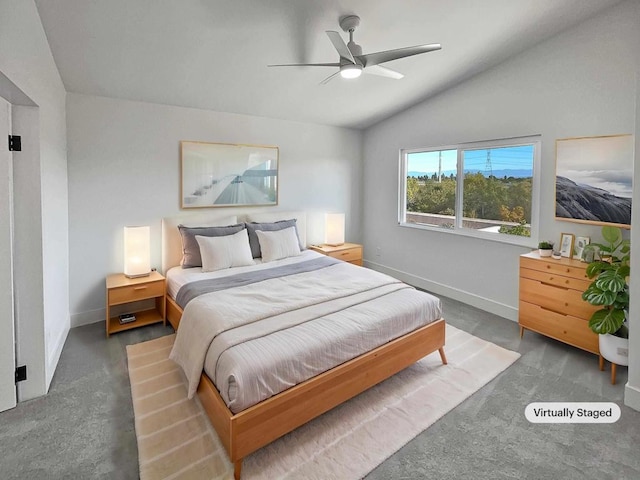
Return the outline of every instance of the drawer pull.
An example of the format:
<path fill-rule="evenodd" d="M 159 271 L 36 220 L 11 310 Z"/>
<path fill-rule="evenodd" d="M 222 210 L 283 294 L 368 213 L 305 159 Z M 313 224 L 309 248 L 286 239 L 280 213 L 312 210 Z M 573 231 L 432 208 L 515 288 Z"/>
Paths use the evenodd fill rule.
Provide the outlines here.
<path fill-rule="evenodd" d="M 560 286 L 557 285 L 544 282 L 539 282 L 543 285 L 558 289 L 565 290 L 569 290 L 568 288 Z"/>
<path fill-rule="evenodd" d="M 569 269 L 571 268 L 567 268 L 566 271 L 568 273 L 570 273 L 571 270 Z"/>
<path fill-rule="evenodd" d="M 349 255 L 349 252 L 344 252 L 340 254 L 342 255 L 340 256 L 344 256 Z"/>
<path fill-rule="evenodd" d="M 134 287 L 134 290 L 143 290 L 147 289 L 147 286 L 137 286 L 139 287 Z"/>
<path fill-rule="evenodd" d="M 543 310 L 551 312 L 555 314 L 565 316 L 565 317 L 569 315 L 567 314 L 558 312 L 552 309 L 541 306 L 538 307 L 542 310 Z"/>

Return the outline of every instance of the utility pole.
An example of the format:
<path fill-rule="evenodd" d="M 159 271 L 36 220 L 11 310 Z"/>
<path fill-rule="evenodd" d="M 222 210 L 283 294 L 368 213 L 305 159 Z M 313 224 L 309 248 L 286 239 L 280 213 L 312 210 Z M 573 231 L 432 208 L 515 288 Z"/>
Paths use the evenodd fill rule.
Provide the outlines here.
<path fill-rule="evenodd" d="M 487 149 L 487 156 L 485 168 L 485 175 L 488 177 L 493 176 L 491 160 L 491 151 Z"/>

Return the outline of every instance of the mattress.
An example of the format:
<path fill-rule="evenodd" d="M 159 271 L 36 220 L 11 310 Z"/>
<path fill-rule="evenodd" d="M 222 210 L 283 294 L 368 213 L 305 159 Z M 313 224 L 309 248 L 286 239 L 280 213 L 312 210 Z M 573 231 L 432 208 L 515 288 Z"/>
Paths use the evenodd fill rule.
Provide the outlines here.
<path fill-rule="evenodd" d="M 182 366 L 189 381 L 189 393 L 193 396 L 202 370 L 213 380 L 230 411 L 236 413 L 304 381 L 442 317 L 441 300 L 381 273 L 334 260 L 312 251 L 305 251 L 302 255 L 274 262 L 204 274 L 193 269 L 168 272 L 169 292 L 178 292 L 187 284 L 214 277 L 226 281 L 248 278 L 256 271 L 262 280 L 203 294 L 186 304 L 171 357 Z M 273 272 L 288 271 L 293 268 L 298 270 L 283 276 L 270 276 Z"/>

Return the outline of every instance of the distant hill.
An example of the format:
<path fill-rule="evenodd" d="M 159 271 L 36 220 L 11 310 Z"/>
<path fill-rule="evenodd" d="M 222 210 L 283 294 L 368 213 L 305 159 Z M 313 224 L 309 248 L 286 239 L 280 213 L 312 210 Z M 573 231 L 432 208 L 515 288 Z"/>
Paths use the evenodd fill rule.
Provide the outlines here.
<path fill-rule="evenodd" d="M 532 170 L 514 169 L 501 169 L 499 170 L 493 170 L 493 175 L 498 178 L 508 177 L 521 178 L 527 178 L 532 176 Z M 430 177 L 436 172 L 427 172 L 409 171 L 407 175 L 411 177 L 419 177 L 427 175 Z M 456 170 L 446 170 L 442 172 L 443 176 L 449 177 L 451 174 L 456 175 Z M 478 171 L 476 170 L 470 173 L 478 173 Z M 479 172 L 480 173 L 484 174 L 484 170 Z M 465 173 L 469 173 L 470 171 L 465 171 Z"/>
<path fill-rule="evenodd" d="M 558 217 L 623 224 L 631 225 L 631 198 L 618 197 L 604 190 L 584 184 L 578 184 L 562 176 L 556 176 L 556 216 Z"/>

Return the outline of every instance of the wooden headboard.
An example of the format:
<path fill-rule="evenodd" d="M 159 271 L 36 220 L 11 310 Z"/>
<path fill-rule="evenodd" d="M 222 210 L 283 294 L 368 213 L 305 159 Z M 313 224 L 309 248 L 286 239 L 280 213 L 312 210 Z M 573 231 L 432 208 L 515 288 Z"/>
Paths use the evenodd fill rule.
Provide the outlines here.
<path fill-rule="evenodd" d="M 182 256 L 182 240 L 177 226 L 181 224 L 189 227 L 204 226 L 219 226 L 230 225 L 242 222 L 270 222 L 295 218 L 301 243 L 306 246 L 306 212 L 300 211 L 271 211 L 251 213 L 244 213 L 237 215 L 213 211 L 194 213 L 162 218 L 162 271 L 165 275 L 167 270 L 180 264 Z"/>

